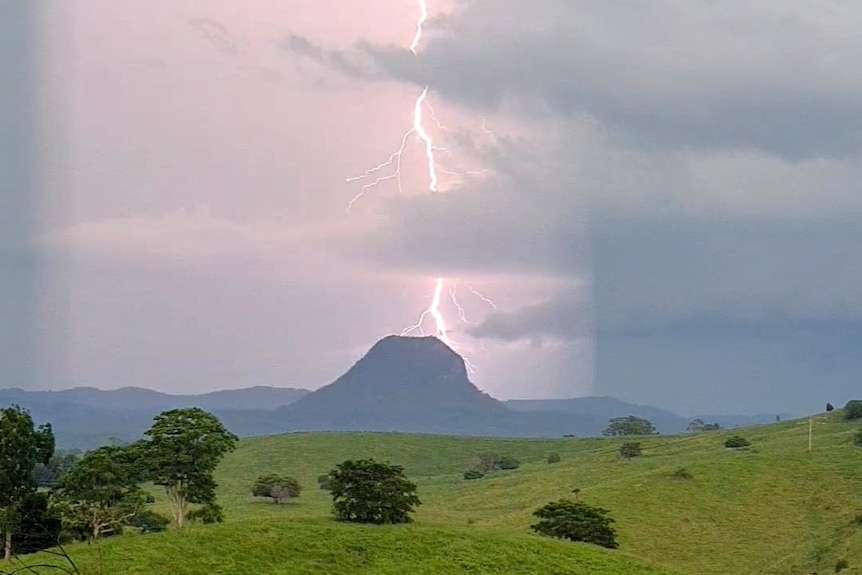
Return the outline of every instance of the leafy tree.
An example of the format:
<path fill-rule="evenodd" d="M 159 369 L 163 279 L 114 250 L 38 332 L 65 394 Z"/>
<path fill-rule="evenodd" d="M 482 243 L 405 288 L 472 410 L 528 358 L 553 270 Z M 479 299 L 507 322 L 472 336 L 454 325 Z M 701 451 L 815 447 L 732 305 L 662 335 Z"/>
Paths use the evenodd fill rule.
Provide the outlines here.
<path fill-rule="evenodd" d="M 321 490 L 329 490 L 330 486 L 330 478 L 329 474 L 322 474 L 317 477 L 317 481 L 318 485 Z"/>
<path fill-rule="evenodd" d="M 750 446 L 752 443 L 743 437 L 738 435 L 734 435 L 726 440 L 724 444 L 725 448 L 731 449 L 735 449 L 744 448 Z"/>
<path fill-rule="evenodd" d="M 855 433 L 854 438 L 854 445 L 862 447 L 862 430 L 860 430 Z"/>
<path fill-rule="evenodd" d="M 416 485 L 407 479 L 401 466 L 377 462 L 373 458 L 354 461 L 348 460 L 338 465 L 330 474 L 331 480 L 330 489 L 334 504 L 334 514 L 337 520 L 350 522 L 380 524 L 406 523 L 411 521 L 410 515 L 421 502 L 416 493 Z"/>
<path fill-rule="evenodd" d="M 283 504 L 285 500 L 292 498 L 299 497 L 301 489 L 299 482 L 295 478 L 288 476 L 282 476 L 274 473 L 260 476 L 255 483 L 252 489 L 253 496 L 258 497 L 265 497 L 272 498 L 275 504 Z"/>
<path fill-rule="evenodd" d="M 547 457 L 547 463 L 550 464 L 558 463 L 562 460 L 561 459 L 560 455 L 557 453 L 550 453 Z"/>
<path fill-rule="evenodd" d="M 846 420 L 853 420 L 862 419 L 862 400 L 850 400 L 845 404 L 844 411 L 844 416 Z"/>
<path fill-rule="evenodd" d="M 474 480 L 483 478 L 484 474 L 478 470 L 475 469 L 464 472 L 463 476 L 465 480 Z"/>
<path fill-rule="evenodd" d="M 128 526 L 139 529 L 141 534 L 165 531 L 172 521 L 170 519 L 149 509 L 144 509 L 130 518 L 127 522 Z"/>
<path fill-rule="evenodd" d="M 170 504 L 174 523 L 182 528 L 189 503 L 206 505 L 214 504 L 216 483 L 213 478 L 213 472 L 225 454 L 234 449 L 238 438 L 227 430 L 215 416 L 198 408 L 186 408 L 166 411 L 157 416 L 151 428 L 144 433 L 147 438 L 139 445 L 150 478 L 157 485 L 164 487 Z"/>
<path fill-rule="evenodd" d="M 621 445 L 619 451 L 620 456 L 627 459 L 638 457 L 642 455 L 642 447 L 640 443 L 636 442 L 628 442 Z"/>
<path fill-rule="evenodd" d="M 625 416 L 611 419 L 607 427 L 603 432 L 603 436 L 638 436 L 657 435 L 658 433 L 654 426 L 649 420 L 633 416 Z"/>
<path fill-rule="evenodd" d="M 13 535 L 20 532 L 22 521 L 21 510 L 26 500 L 38 490 L 34 475 L 34 471 L 38 463 L 47 464 L 54 452 L 54 437 L 50 424 L 36 427 L 29 413 L 16 405 L 0 410 L 0 529 L 4 534 L 4 556 L 6 560 L 11 559 L 13 548 Z"/>
<path fill-rule="evenodd" d="M 540 519 L 536 524 L 531 525 L 531 529 L 542 535 L 579 542 L 589 543 L 612 549 L 617 548 L 616 533 L 612 526 L 614 520 L 606 515 L 610 512 L 604 509 L 590 506 L 582 502 L 577 502 L 565 499 L 547 504 L 532 514 Z"/>
<path fill-rule="evenodd" d="M 692 433 L 700 433 L 704 432 L 720 430 L 721 426 L 717 423 L 706 423 L 701 419 L 698 418 L 690 422 L 687 428 L 688 431 Z"/>
<path fill-rule="evenodd" d="M 34 478 L 38 486 L 44 488 L 53 487 L 62 476 L 70 470 L 81 456 L 80 452 L 76 451 L 56 451 L 47 464 L 38 463 L 34 471 Z"/>
<path fill-rule="evenodd" d="M 71 470 L 64 475 L 57 484 L 53 496 L 54 503 L 61 515 L 65 524 L 70 530 L 80 533 L 87 533 L 88 539 L 95 541 L 104 535 L 121 532 L 123 526 L 143 510 L 146 504 L 145 495 L 138 485 L 141 478 L 139 461 L 135 452 L 128 448 L 107 445 L 85 454 Z"/>
<path fill-rule="evenodd" d="M 826 406 L 826 410 L 827 412 L 831 412 L 835 409 L 833 404 L 829 403 L 827 403 Z"/>
<path fill-rule="evenodd" d="M 62 525 L 60 517 L 49 505 L 48 493 L 32 492 L 25 497 L 18 508 L 18 517 L 15 547 L 16 552 L 22 554 L 33 553 L 56 546 L 61 535 Z"/>

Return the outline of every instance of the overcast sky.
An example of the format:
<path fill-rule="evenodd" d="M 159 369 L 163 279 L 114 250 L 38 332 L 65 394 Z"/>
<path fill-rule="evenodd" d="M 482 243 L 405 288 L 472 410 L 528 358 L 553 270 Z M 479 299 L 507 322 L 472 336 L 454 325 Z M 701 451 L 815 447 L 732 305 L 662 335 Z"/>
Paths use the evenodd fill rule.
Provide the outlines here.
<path fill-rule="evenodd" d="M 860 158 L 862 135 L 861 7 L 856 2 L 644 0 L 635 4 L 604 0 L 429 0 L 430 20 L 415 54 L 409 50 L 420 10 L 413 0 L 367 0 L 359 11 L 354 0 L 239 0 L 217 4 L 207 0 L 58 0 L 46 3 L 38 20 L 19 13 L 18 39 L 0 42 L 0 60 L 39 87 L 40 112 L 28 131 L 38 137 L 27 162 L 7 162 L 4 180 L 24 182 L 35 173 L 42 191 L 37 209 L 20 198 L 4 213 L 22 229 L 0 240 L 20 247 L 25 238 L 47 271 L 5 280 L 6 291 L 42 284 L 36 317 L 41 361 L 20 382 L 37 387 L 139 385 L 177 393 L 254 385 L 319 387 L 337 377 L 379 338 L 414 324 L 430 302 L 437 276 L 446 278 L 442 308 L 454 347 L 472 361 L 476 384 L 498 398 L 609 395 L 688 413 L 810 411 L 848 399 L 862 379 L 862 300 Z M 387 178 L 347 208 L 368 180 L 345 181 L 387 160 L 412 124 L 415 101 L 428 86 L 423 126 L 435 143 L 439 187 L 431 191 L 424 145 L 413 135 L 401 159 L 402 183 Z M 22 150 L 27 90 L 1 99 L 3 118 L 17 118 L 19 132 L 4 130 L 0 150 Z M 21 46 L 29 41 L 38 55 L 22 68 Z M 466 311 L 462 322 L 451 292 Z"/>

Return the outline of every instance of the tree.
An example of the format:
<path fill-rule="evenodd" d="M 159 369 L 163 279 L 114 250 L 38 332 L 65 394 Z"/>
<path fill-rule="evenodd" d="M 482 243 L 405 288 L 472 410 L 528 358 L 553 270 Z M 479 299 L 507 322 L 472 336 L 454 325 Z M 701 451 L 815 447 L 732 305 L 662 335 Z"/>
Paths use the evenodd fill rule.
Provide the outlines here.
<path fill-rule="evenodd" d="M 700 433 L 704 432 L 720 430 L 721 426 L 717 423 L 706 423 L 701 419 L 698 418 L 690 422 L 687 428 L 688 431 L 692 433 Z"/>
<path fill-rule="evenodd" d="M 285 500 L 292 498 L 299 497 L 301 489 L 299 482 L 295 478 L 288 476 L 283 476 L 273 473 L 260 476 L 255 483 L 252 489 L 253 496 L 258 497 L 265 497 L 272 498 L 275 504 L 283 504 Z"/>
<path fill-rule="evenodd" d="M 561 460 L 561 456 L 557 453 L 553 452 L 548 454 L 547 459 L 547 463 L 550 464 L 559 463 Z"/>
<path fill-rule="evenodd" d="M 401 466 L 377 462 L 373 458 L 355 461 L 349 460 L 338 465 L 331 473 L 330 491 L 334 501 L 334 514 L 337 520 L 350 522 L 380 524 L 394 524 L 411 522 L 410 514 L 421 502 L 416 493 L 416 485 L 407 479 Z"/>
<path fill-rule="evenodd" d="M 862 419 L 862 400 L 850 400 L 845 404 L 844 411 L 844 416 L 846 420 L 853 420 Z"/>
<path fill-rule="evenodd" d="M 855 433 L 854 438 L 854 444 L 857 446 L 862 447 L 862 430 L 860 430 Z"/>
<path fill-rule="evenodd" d="M 123 527 L 145 509 L 146 497 L 138 485 L 141 479 L 140 464 L 137 458 L 138 454 L 128 447 L 107 446 L 99 448 L 84 455 L 71 470 L 64 475 L 57 484 L 53 496 L 55 506 L 59 511 L 67 528 L 78 533 L 86 533 L 89 540 L 97 541 L 101 536 L 121 532 Z"/>
<path fill-rule="evenodd" d="M 318 485 L 321 490 L 329 490 L 330 482 L 331 480 L 329 474 L 322 474 L 317 476 L 317 481 Z"/>
<path fill-rule="evenodd" d="M 621 417 L 611 419 L 607 427 L 603 432 L 603 436 L 638 436 L 657 435 L 658 433 L 654 426 L 649 420 L 633 416 Z"/>
<path fill-rule="evenodd" d="M 826 410 L 827 412 L 831 412 L 835 409 L 833 404 L 829 403 L 827 403 L 826 406 Z"/>
<path fill-rule="evenodd" d="M 54 438 L 50 423 L 36 427 L 29 413 L 16 405 L 0 410 L 0 529 L 4 534 L 4 556 L 7 561 L 11 559 L 13 548 L 13 536 L 21 527 L 21 509 L 26 500 L 38 490 L 34 475 L 34 471 L 38 463 L 47 464 L 54 452 Z"/>
<path fill-rule="evenodd" d="M 20 554 L 31 554 L 57 545 L 62 529 L 62 522 L 55 510 L 50 508 L 48 494 L 41 492 L 32 492 L 26 496 L 19 506 L 15 545 L 15 551 Z"/>
<path fill-rule="evenodd" d="M 38 463 L 34 471 L 34 478 L 38 486 L 43 488 L 52 487 L 56 484 L 59 479 L 73 467 L 81 455 L 78 451 L 57 451 L 51 458 L 47 464 Z"/>
<path fill-rule="evenodd" d="M 621 445 L 619 449 L 619 453 L 621 457 L 628 459 L 641 456 L 642 454 L 642 445 L 638 442 L 628 442 Z"/>
<path fill-rule="evenodd" d="M 579 542 L 589 543 L 612 549 L 617 549 L 616 534 L 611 524 L 615 521 L 607 515 L 609 511 L 596 507 L 592 507 L 582 502 L 562 499 L 548 504 L 533 513 L 540 520 L 535 524 L 530 526 L 532 530 L 542 535 Z"/>
<path fill-rule="evenodd" d="M 198 408 L 167 410 L 156 417 L 151 428 L 144 433 L 147 439 L 139 444 L 149 477 L 157 485 L 164 487 L 170 504 L 174 523 L 182 528 L 189 504 L 214 504 L 216 483 L 213 478 L 213 472 L 225 454 L 235 449 L 238 438 L 227 430 L 215 416 Z"/>

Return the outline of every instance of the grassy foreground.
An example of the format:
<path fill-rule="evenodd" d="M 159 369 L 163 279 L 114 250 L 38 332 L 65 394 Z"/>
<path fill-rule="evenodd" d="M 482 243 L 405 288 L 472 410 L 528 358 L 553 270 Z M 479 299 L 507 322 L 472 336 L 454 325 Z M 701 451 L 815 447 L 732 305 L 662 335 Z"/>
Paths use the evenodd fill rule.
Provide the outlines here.
<path fill-rule="evenodd" d="M 833 572 L 838 559 L 846 559 L 851 566 L 842 573 L 862 573 L 862 449 L 853 446 L 852 435 L 859 426 L 845 423 L 839 413 L 817 416 L 814 426 L 814 452 L 808 453 L 808 421 L 794 421 L 748 429 L 687 436 L 643 438 L 644 456 L 626 462 L 616 455 L 622 439 L 503 440 L 388 434 L 294 434 L 245 440 L 225 460 L 217 473 L 227 524 L 194 528 L 188 532 L 126 537 L 100 544 L 105 574 L 170 573 L 195 575 L 207 573 L 568 573 L 591 574 L 636 573 L 723 574 L 789 574 Z M 403 465 L 418 485 L 422 503 L 413 526 L 380 528 L 339 525 L 328 519 L 331 503 L 326 492 L 317 489 L 315 478 L 346 458 L 373 457 Z M 530 535 L 531 512 L 549 501 L 568 495 L 577 487 L 583 500 L 609 509 L 615 519 L 621 548 L 614 552 Z M 280 507 L 249 495 L 254 478 L 267 471 L 295 475 L 306 489 L 298 500 Z M 462 477 L 474 454 L 493 452 L 521 458 L 522 468 L 467 482 Z M 98 555 L 95 546 L 78 545 L 70 549 L 93 574 Z M 749 450 L 725 450 L 723 440 L 737 431 L 754 443 Z M 544 460 L 551 450 L 563 456 L 560 464 L 548 465 Z M 671 472 L 684 466 L 693 479 L 675 479 Z M 639 560 L 668 569 L 663 571 L 641 565 Z"/>

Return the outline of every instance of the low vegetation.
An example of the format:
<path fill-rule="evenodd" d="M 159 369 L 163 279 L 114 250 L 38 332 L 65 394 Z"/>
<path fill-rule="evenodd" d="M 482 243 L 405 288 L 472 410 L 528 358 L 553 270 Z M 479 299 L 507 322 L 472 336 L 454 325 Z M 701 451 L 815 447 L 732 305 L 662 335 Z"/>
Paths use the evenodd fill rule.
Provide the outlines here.
<path fill-rule="evenodd" d="M 725 440 L 724 447 L 730 449 L 737 449 L 746 448 L 750 446 L 751 442 L 743 437 L 739 435 L 734 435 Z"/>
<path fill-rule="evenodd" d="M 579 542 L 589 543 L 612 549 L 617 548 L 616 533 L 612 526 L 614 520 L 608 516 L 609 511 L 596 507 L 592 507 L 584 503 L 563 499 L 547 504 L 533 513 L 540 520 L 531 526 L 532 530 L 542 535 Z"/>
<path fill-rule="evenodd" d="M 849 400 L 845 405 L 843 409 L 845 420 L 852 421 L 862 419 L 862 400 Z"/>
<path fill-rule="evenodd" d="M 642 456 L 642 444 L 639 442 L 627 442 L 622 444 L 619 448 L 619 453 L 620 457 L 627 459 L 638 457 Z"/>

